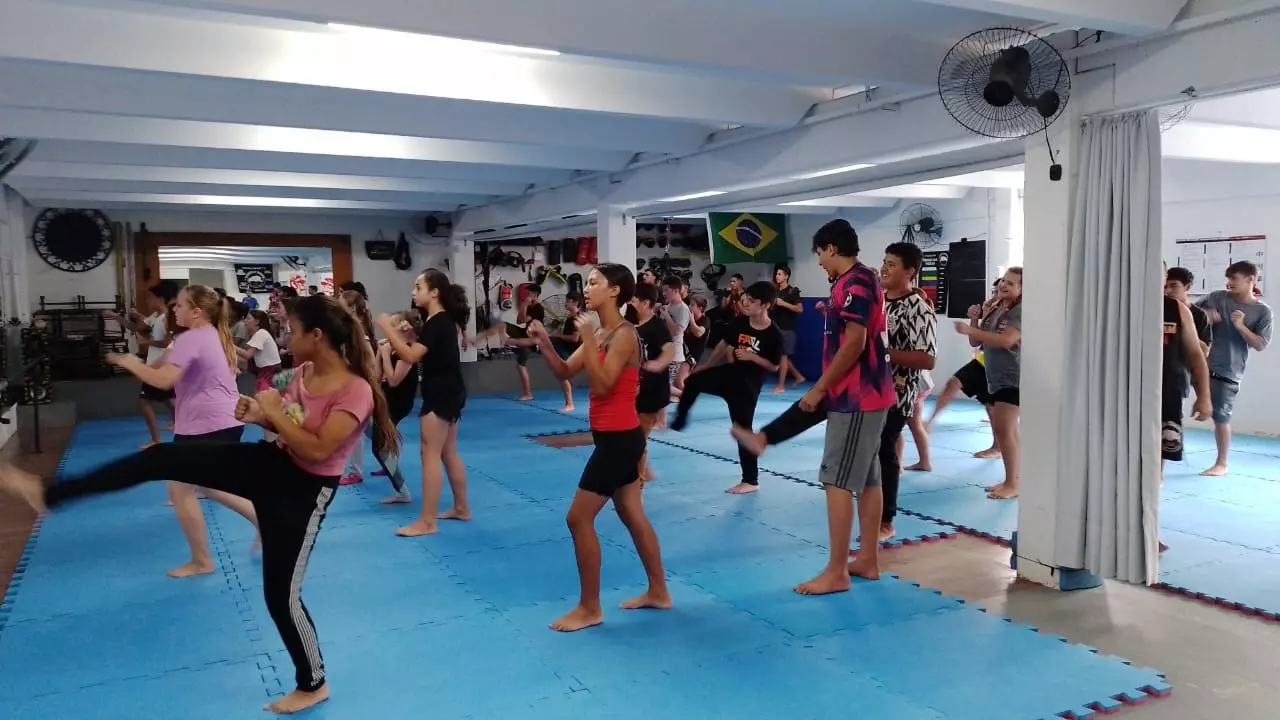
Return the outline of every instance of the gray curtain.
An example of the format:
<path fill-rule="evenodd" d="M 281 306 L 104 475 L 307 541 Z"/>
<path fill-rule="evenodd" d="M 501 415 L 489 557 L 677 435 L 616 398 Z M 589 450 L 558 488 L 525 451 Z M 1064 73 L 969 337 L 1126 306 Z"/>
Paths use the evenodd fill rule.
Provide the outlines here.
<path fill-rule="evenodd" d="M 1161 291 L 1161 151 L 1158 115 L 1152 111 L 1087 120 L 1083 127 L 1067 267 L 1068 304 L 1067 329 L 1071 350 L 1065 364 L 1061 433 L 1063 479 L 1057 493 L 1060 516 L 1057 563 L 1063 567 L 1084 568 L 1107 579 L 1150 584 L 1157 581 L 1161 344 L 1163 309 Z"/>

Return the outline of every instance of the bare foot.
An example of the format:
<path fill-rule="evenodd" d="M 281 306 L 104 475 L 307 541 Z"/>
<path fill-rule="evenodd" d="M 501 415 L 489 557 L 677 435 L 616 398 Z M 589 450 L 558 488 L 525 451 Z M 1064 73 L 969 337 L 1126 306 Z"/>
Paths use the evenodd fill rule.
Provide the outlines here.
<path fill-rule="evenodd" d="M 20 469 L 10 464 L 6 463 L 0 466 L 0 492 L 8 494 L 25 502 L 39 515 L 44 515 L 47 511 L 44 485 L 40 477 Z"/>
<path fill-rule="evenodd" d="M 437 533 L 438 527 L 435 522 L 429 522 L 419 519 L 410 524 L 397 529 L 395 534 L 401 537 L 418 537 Z"/>
<path fill-rule="evenodd" d="M 1201 476 L 1216 477 L 1226 476 L 1229 473 L 1226 464 L 1216 463 L 1214 465 L 1200 473 Z"/>
<path fill-rule="evenodd" d="M 1003 483 L 989 490 L 987 495 L 989 499 L 1001 500 L 1018 498 L 1018 491 L 1016 487 L 1012 487 Z"/>
<path fill-rule="evenodd" d="M 766 447 L 766 440 L 763 433 L 759 433 L 738 425 L 734 425 L 731 430 L 731 434 L 739 444 L 753 454 L 757 456 L 764 454 Z"/>
<path fill-rule="evenodd" d="M 879 536 L 879 542 L 883 543 L 892 539 L 896 534 L 896 530 L 892 523 L 882 523 L 880 527 Z"/>
<path fill-rule="evenodd" d="M 574 632 L 601 624 L 603 620 L 603 610 L 589 610 L 579 605 L 569 612 L 549 625 L 551 629 L 561 632 Z"/>
<path fill-rule="evenodd" d="M 851 582 L 847 574 L 840 572 L 833 572 L 828 569 L 813 579 L 794 587 L 795 592 L 804 595 L 821 595 L 838 593 L 848 591 L 851 586 Z"/>
<path fill-rule="evenodd" d="M 563 413 L 570 413 L 574 412 L 576 408 L 573 404 L 566 404 L 561 411 Z"/>
<path fill-rule="evenodd" d="M 727 489 L 726 493 L 731 494 L 742 495 L 754 493 L 758 492 L 760 486 L 746 483 L 740 483 Z"/>
<path fill-rule="evenodd" d="M 521 402 L 531 401 L 535 398 L 530 394 L 526 394 L 520 396 L 515 399 Z"/>
<path fill-rule="evenodd" d="M 799 376 L 797 380 L 793 383 L 793 387 L 798 387 L 808 381 L 806 379 L 804 376 Z"/>
<path fill-rule="evenodd" d="M 173 507 L 174 505 L 173 501 L 171 500 L 167 500 L 164 504 L 165 507 Z"/>
<path fill-rule="evenodd" d="M 191 577 L 210 574 L 214 573 L 215 567 L 212 563 L 208 564 L 192 562 L 189 562 L 170 570 L 166 573 L 169 577 L 181 579 Z"/>
<path fill-rule="evenodd" d="M 263 707 L 266 710 L 278 714 L 294 714 L 315 706 L 329 699 L 329 690 L 327 684 L 314 691 L 309 692 L 300 690 L 296 690 Z"/>
<path fill-rule="evenodd" d="M 380 504 L 403 504 L 412 502 L 412 497 L 406 493 L 404 494 L 396 494 L 380 500 Z"/>
<path fill-rule="evenodd" d="M 911 472 L 932 472 L 931 464 L 929 463 L 918 462 L 918 463 L 905 467 L 904 470 Z"/>
<path fill-rule="evenodd" d="M 166 431 L 173 431 L 175 427 L 174 423 L 171 422 L 166 425 L 165 428 Z"/>
<path fill-rule="evenodd" d="M 786 391 L 785 386 L 780 385 L 775 387 L 770 391 L 773 393 L 782 393 Z"/>
<path fill-rule="evenodd" d="M 438 514 L 436 518 L 441 519 L 449 520 L 470 521 L 472 517 L 471 511 L 454 507 L 447 511 Z"/>
<path fill-rule="evenodd" d="M 668 591 L 665 588 L 659 591 L 651 589 L 645 593 L 635 598 L 620 603 L 620 608 L 625 610 L 646 609 L 659 609 L 663 610 L 672 608 L 672 599 Z"/>
<path fill-rule="evenodd" d="M 160 444 L 160 441 L 151 441 L 139 446 L 139 450 L 145 450 L 155 445 Z"/>
<path fill-rule="evenodd" d="M 1163 542 L 1159 542 L 1159 552 L 1161 553 L 1166 552 L 1169 548 L 1169 546 Z"/>
<path fill-rule="evenodd" d="M 880 571 L 878 565 L 874 565 L 868 562 L 862 561 L 857 557 L 847 565 L 847 574 L 850 578 L 854 576 L 871 581 L 878 581 L 880 578 Z"/>
<path fill-rule="evenodd" d="M 1002 454 L 999 449 L 994 447 L 974 453 L 974 458 L 985 459 L 998 459 L 1002 457 Z"/>

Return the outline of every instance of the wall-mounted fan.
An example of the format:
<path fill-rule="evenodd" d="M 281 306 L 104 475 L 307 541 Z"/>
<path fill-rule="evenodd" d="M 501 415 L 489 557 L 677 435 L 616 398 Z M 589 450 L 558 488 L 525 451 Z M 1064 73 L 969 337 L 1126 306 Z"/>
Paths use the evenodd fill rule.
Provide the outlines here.
<path fill-rule="evenodd" d="M 902 230 L 902 241 L 918 245 L 923 248 L 934 247 L 940 245 L 943 232 L 943 223 L 937 210 L 927 204 L 916 203 L 905 208 L 900 217 L 900 226 Z"/>
<path fill-rule="evenodd" d="M 37 140 L 20 138 L 0 137 L 0 179 L 2 179 L 27 157 L 37 144 Z"/>
<path fill-rule="evenodd" d="M 1055 47 L 1029 31 L 1012 28 L 988 28 L 974 33 L 962 39 L 944 57 L 939 72 L 939 92 L 944 106 L 957 122 L 974 133 L 996 139 L 1017 139 L 1045 130 L 1061 115 L 1069 100 L 1071 83 L 1067 63 Z M 1061 166 L 1054 164 L 1050 174 L 1052 180 L 1061 179 Z"/>

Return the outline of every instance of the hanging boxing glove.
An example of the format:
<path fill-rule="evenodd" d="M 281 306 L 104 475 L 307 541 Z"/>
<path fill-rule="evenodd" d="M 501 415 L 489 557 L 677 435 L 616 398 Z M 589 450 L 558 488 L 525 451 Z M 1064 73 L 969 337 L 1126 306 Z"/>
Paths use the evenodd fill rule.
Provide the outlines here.
<path fill-rule="evenodd" d="M 598 239 L 596 236 L 592 236 L 586 239 L 589 247 L 588 256 L 588 262 L 584 264 L 594 265 L 599 263 L 597 246 L 598 244 Z"/>
<path fill-rule="evenodd" d="M 576 264 L 581 265 L 589 265 L 589 238 L 585 237 L 579 237 L 577 240 L 577 249 Z"/>
<path fill-rule="evenodd" d="M 400 270 L 408 270 L 412 265 L 412 260 L 409 245 L 405 233 L 401 232 L 397 241 L 392 259 L 396 268 Z"/>
<path fill-rule="evenodd" d="M 561 242 L 562 247 L 561 258 L 561 263 L 575 263 L 577 256 L 577 240 L 573 237 L 566 237 Z"/>
<path fill-rule="evenodd" d="M 553 266 L 561 263 L 561 243 L 558 241 L 547 241 L 545 244 L 545 262 L 547 266 Z"/>

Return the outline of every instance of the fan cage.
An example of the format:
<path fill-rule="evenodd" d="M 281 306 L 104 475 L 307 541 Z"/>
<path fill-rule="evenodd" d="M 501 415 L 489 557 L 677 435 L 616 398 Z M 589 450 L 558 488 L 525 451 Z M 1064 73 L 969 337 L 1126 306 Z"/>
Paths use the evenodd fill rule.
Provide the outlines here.
<path fill-rule="evenodd" d="M 959 41 L 945 56 L 940 67 L 938 82 L 940 96 L 945 108 L 959 124 L 974 133 L 994 139 L 1015 139 L 1028 136 L 1045 129 L 1060 117 L 1069 102 L 1071 83 L 1067 64 L 1056 48 L 1030 31 L 1013 28 L 990 28 L 973 33 Z M 1027 86 L 1027 95 L 1034 99 L 1051 90 L 1059 95 L 1058 109 L 1051 117 L 1044 118 L 1033 105 L 1025 105 L 1017 100 L 1003 107 L 992 106 L 983 98 L 983 91 L 989 80 L 993 63 L 999 58 L 1001 51 L 1016 47 L 1024 48 L 1029 54 L 1031 70 Z"/>

